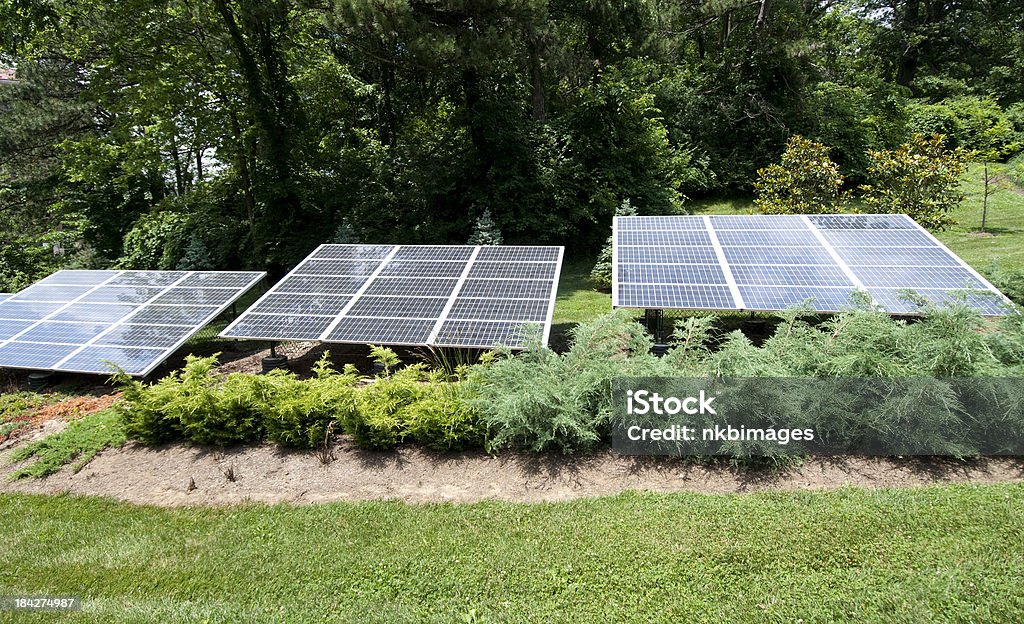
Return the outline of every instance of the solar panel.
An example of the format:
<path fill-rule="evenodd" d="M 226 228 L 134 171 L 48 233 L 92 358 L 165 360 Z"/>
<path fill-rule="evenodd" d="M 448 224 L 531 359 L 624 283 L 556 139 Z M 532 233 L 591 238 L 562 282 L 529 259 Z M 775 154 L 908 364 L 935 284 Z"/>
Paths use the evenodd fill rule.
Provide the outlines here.
<path fill-rule="evenodd" d="M 268 340 L 303 339 L 356 344 L 423 345 L 462 347 L 523 347 L 531 334 L 537 334 L 546 345 L 549 335 L 557 283 L 564 251 L 563 247 L 523 246 L 415 245 L 331 245 L 320 246 L 222 333 L 223 337 Z"/>
<path fill-rule="evenodd" d="M 854 306 L 857 292 L 893 315 L 919 313 L 923 304 L 965 303 L 986 315 L 1008 314 L 1012 309 L 1010 301 L 985 279 L 908 216 L 892 214 L 866 215 L 746 215 L 615 217 L 613 229 L 613 306 L 629 308 L 775 311 L 806 303 L 819 312 L 837 312 Z"/>
<path fill-rule="evenodd" d="M 201 329 L 265 276 L 263 272 L 105 271 L 68 270 L 58 272 L 0 302 L 0 367 L 102 374 L 110 373 L 117 367 L 132 375 L 144 377 Z"/>
<path fill-rule="evenodd" d="M 0 302 L 4 301 L 11 297 L 12 295 L 13 294 L 5 293 L 0 293 Z"/>

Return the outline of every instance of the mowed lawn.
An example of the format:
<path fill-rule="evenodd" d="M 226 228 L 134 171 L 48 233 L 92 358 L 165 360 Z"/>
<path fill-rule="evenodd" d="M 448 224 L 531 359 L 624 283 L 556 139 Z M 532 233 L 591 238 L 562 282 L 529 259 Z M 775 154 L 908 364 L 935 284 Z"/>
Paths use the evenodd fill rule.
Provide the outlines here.
<path fill-rule="evenodd" d="M 82 596 L 86 609 L 61 621 L 82 622 L 635 622 L 1024 622 L 1024 484 L 985 486 L 934 486 L 921 489 L 739 495 L 641 494 L 549 504 L 410 505 L 396 502 L 340 503 L 310 506 L 156 509 L 87 498 L 0 495 L 0 594 L 41 593 Z"/>

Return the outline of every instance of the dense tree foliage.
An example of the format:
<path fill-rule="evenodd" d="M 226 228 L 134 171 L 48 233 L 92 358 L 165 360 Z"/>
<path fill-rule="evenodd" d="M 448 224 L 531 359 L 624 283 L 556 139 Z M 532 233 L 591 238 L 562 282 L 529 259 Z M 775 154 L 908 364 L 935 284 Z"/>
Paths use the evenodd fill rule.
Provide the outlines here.
<path fill-rule="evenodd" d="M 465 242 L 483 221 L 508 243 L 558 242 L 593 251 L 605 240 L 614 210 L 628 200 L 642 215 L 683 210 L 686 196 L 751 190 L 757 170 L 775 162 L 794 133 L 826 145 L 849 184 L 870 183 L 871 152 L 895 149 L 914 132 L 943 132 L 960 146 L 1002 159 L 1019 149 L 1024 122 L 1024 1 L 1015 0 L 475 0 L 126 0 L 115 2 L 6 0 L 0 4 L 0 65 L 16 69 L 16 79 L 0 81 L 0 289 L 15 288 L 57 266 L 165 268 L 248 267 L 282 271 L 317 244 L 338 237 L 366 242 Z"/>

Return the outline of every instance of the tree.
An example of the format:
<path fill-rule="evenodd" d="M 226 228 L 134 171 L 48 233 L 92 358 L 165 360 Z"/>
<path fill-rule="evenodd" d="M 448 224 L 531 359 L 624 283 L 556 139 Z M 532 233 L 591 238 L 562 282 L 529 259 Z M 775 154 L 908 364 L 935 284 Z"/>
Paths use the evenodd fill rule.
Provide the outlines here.
<path fill-rule="evenodd" d="M 599 255 L 597 260 L 590 274 L 590 280 L 598 290 L 610 290 L 613 282 L 613 256 L 614 240 L 612 236 L 609 236 Z M 616 210 L 615 216 L 636 216 L 637 212 L 628 199 L 625 199 Z"/>
<path fill-rule="evenodd" d="M 947 214 L 966 197 L 959 189 L 970 155 L 964 148 L 948 149 L 942 135 L 927 136 L 916 134 L 908 142 L 894 150 L 870 151 L 869 177 L 873 183 L 861 186 L 865 205 L 870 211 L 882 213 L 901 213 L 909 215 L 922 225 L 931 229 L 942 229 L 954 222 Z"/>
<path fill-rule="evenodd" d="M 769 214 L 808 214 L 837 212 L 847 198 L 842 191 L 843 181 L 838 165 L 829 158 L 830 148 L 797 135 L 790 138 L 779 163 L 758 170 L 758 180 L 753 184 L 757 195 L 753 203 L 761 212 Z"/>
<path fill-rule="evenodd" d="M 489 210 L 485 210 L 476 221 L 471 235 L 467 243 L 470 245 L 501 245 L 503 242 L 503 237 L 500 230 L 495 223 Z"/>

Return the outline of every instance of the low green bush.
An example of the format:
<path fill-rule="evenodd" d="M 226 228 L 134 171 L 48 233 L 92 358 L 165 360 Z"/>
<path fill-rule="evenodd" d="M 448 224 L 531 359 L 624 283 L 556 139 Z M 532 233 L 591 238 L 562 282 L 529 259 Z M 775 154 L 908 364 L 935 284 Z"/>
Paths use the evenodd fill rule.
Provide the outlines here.
<path fill-rule="evenodd" d="M 304 382 L 292 373 L 277 369 L 266 376 L 265 392 L 256 397 L 255 404 L 257 412 L 261 416 L 267 439 L 282 446 L 298 448 L 312 448 L 324 444 L 334 422 L 347 420 L 355 409 L 355 389 L 360 377 L 350 364 L 342 373 L 332 370 L 326 355 L 314 367 L 315 377 Z"/>
<path fill-rule="evenodd" d="M 953 398 L 941 380 L 949 378 L 1018 377 L 1024 375 L 1024 314 L 1011 314 L 997 322 L 986 320 L 966 305 L 922 306 L 922 318 L 912 322 L 896 319 L 873 307 L 869 298 L 861 297 L 853 309 L 823 320 L 806 308 L 785 311 L 773 333 L 758 345 L 740 331 L 718 332 L 723 323 L 716 316 L 692 316 L 676 324 L 673 347 L 664 358 L 653 357 L 648 332 L 626 310 L 612 313 L 575 327 L 571 348 L 561 355 L 536 343 L 516 356 L 507 350 L 490 353 L 480 364 L 451 371 L 431 370 L 423 363 L 396 369 L 398 358 L 390 349 L 375 347 L 372 355 L 385 371 L 367 384 L 350 366 L 341 372 L 331 370 L 326 357 L 317 364 L 313 379 L 301 380 L 291 373 L 278 371 L 264 376 L 235 374 L 220 380 L 212 374 L 213 358 L 188 358 L 185 369 L 151 385 L 123 378 L 126 396 L 114 407 L 129 437 L 151 444 L 179 438 L 200 444 L 230 444 L 264 437 L 280 445 L 304 448 L 322 445 L 332 431 L 349 434 L 360 448 L 384 450 L 412 441 L 440 451 L 484 447 L 493 452 L 509 449 L 585 453 L 608 441 L 612 423 L 611 386 L 617 377 L 929 378 L 939 381 L 921 391 L 935 409 L 934 419 L 922 418 L 922 410 L 896 400 L 872 412 L 852 411 L 853 416 L 801 421 L 802 425 L 827 430 L 834 439 L 870 439 L 883 436 L 912 448 L 926 437 L 958 424 L 947 422 Z M 899 428 L 909 418 L 928 427 Z"/>
<path fill-rule="evenodd" d="M 607 436 L 610 426 L 612 380 L 617 376 L 670 375 L 673 371 L 649 353 L 652 344 L 643 327 L 631 319 L 628 312 L 623 311 L 603 316 L 573 329 L 573 344 L 568 353 L 559 355 L 537 344 L 514 358 L 507 354 L 493 363 L 476 367 L 471 375 L 472 390 L 486 430 L 489 449 L 518 448 L 537 452 L 556 450 L 566 453 L 583 452 L 594 448 Z"/>
<path fill-rule="evenodd" d="M 311 448 L 322 445 L 333 430 L 350 434 L 358 447 L 377 450 L 389 449 L 403 442 L 417 442 L 438 450 L 475 448 L 483 444 L 483 429 L 461 381 L 448 381 L 448 373 L 428 370 L 422 363 L 394 371 L 399 361 L 393 350 L 377 347 L 372 352 L 385 371 L 371 383 L 360 386 L 361 377 L 352 365 L 339 372 L 331 369 L 327 354 L 314 366 L 314 378 L 302 381 L 294 373 L 278 370 L 265 375 L 235 373 L 220 379 L 212 373 L 217 357 L 187 357 L 185 368 L 149 385 L 123 375 L 119 377 L 125 397 L 113 407 L 129 437 L 150 445 L 181 439 L 200 445 L 231 445 L 265 438 L 284 447 Z"/>
<path fill-rule="evenodd" d="M 370 383 L 359 388 L 355 396 L 355 409 L 339 420 L 344 431 L 352 435 L 356 444 L 361 447 L 374 450 L 390 449 L 403 442 L 414 441 L 436 450 L 456 450 L 482 446 L 484 438 L 478 412 L 472 404 L 470 392 L 460 377 L 461 371 L 456 371 L 456 379 L 449 382 L 450 372 L 445 370 L 429 370 L 424 364 L 416 364 L 394 371 L 398 359 L 392 350 L 376 346 L 371 352 L 371 358 L 383 367 L 385 372 Z"/>

